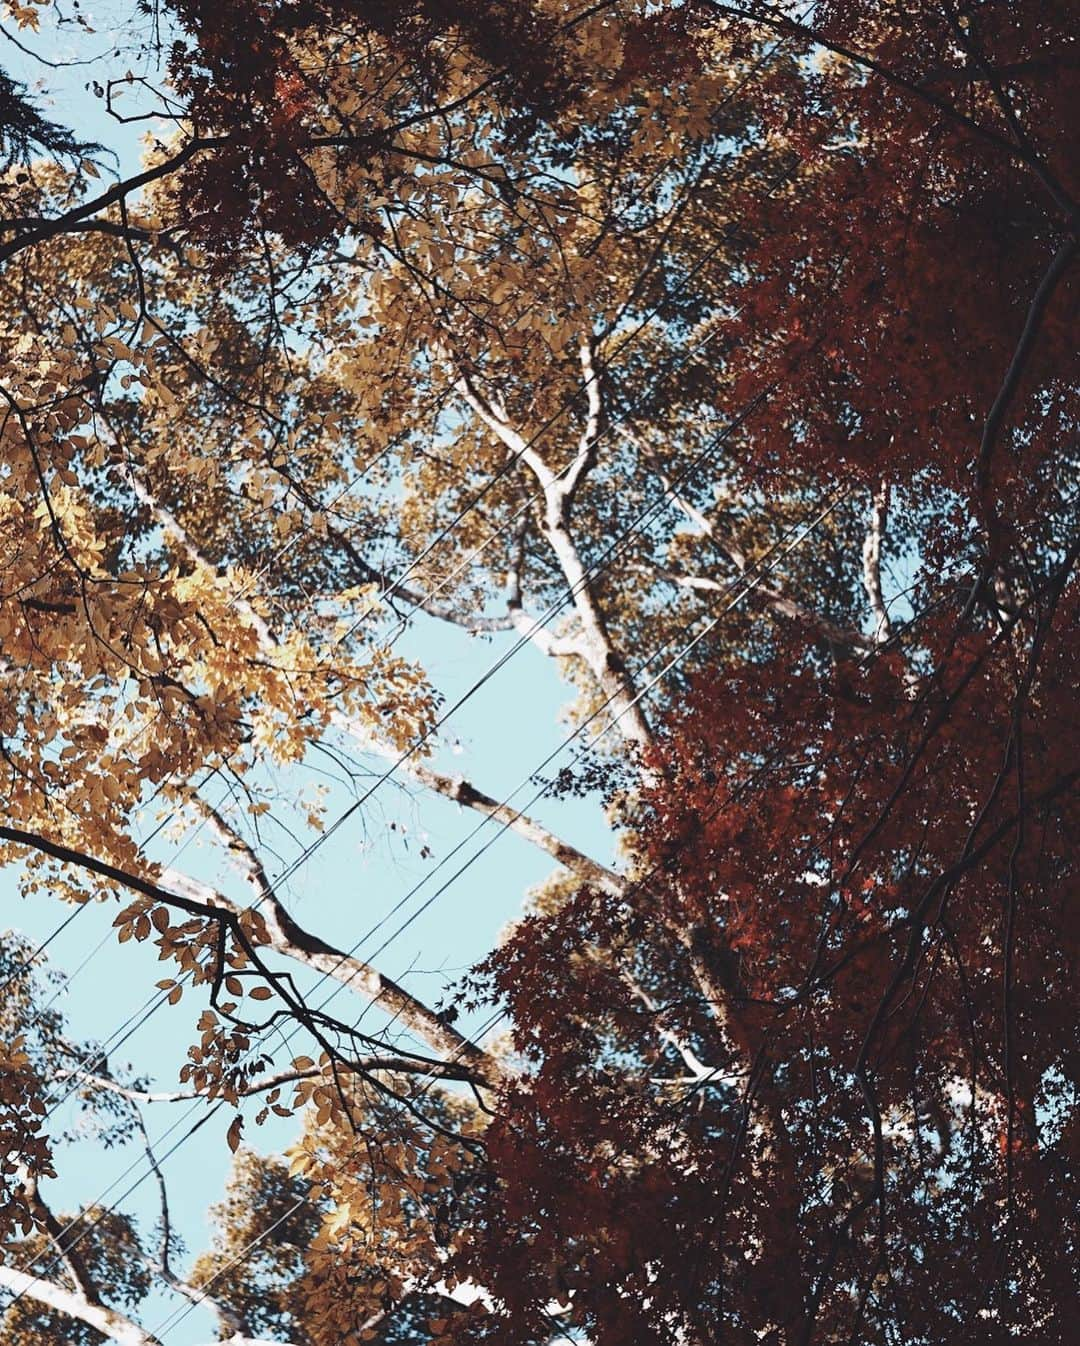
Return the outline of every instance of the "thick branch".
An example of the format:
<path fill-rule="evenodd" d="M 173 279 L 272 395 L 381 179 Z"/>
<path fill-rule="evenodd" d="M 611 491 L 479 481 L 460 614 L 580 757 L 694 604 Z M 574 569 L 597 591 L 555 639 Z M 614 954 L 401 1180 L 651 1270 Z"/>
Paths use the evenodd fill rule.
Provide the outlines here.
<path fill-rule="evenodd" d="M 462 778 L 441 773 L 422 762 L 410 758 L 399 767 L 419 784 L 442 797 L 492 818 L 555 859 L 558 863 L 598 889 L 613 896 L 620 896 L 628 886 L 625 879 L 553 833 L 536 820 L 507 803 L 498 801 Z M 335 717 L 335 723 L 347 732 L 364 748 L 397 758 L 392 749 L 372 739 L 363 727 L 344 717 Z"/>
<path fill-rule="evenodd" d="M 302 963 L 355 990 L 362 992 L 435 1050 L 469 1068 L 482 1082 L 497 1083 L 502 1071 L 494 1059 L 445 1022 L 433 1010 L 362 959 L 338 949 L 298 925 L 274 892 L 270 880 L 253 849 L 215 809 L 201 800 L 195 801 L 228 851 L 250 887 L 265 922 L 271 948 Z M 214 890 L 172 870 L 162 870 L 164 881 L 182 885 L 188 892 L 201 890 L 204 903 L 239 913 L 243 908 Z"/>
<path fill-rule="evenodd" d="M 572 505 L 574 495 L 581 481 L 595 463 L 601 430 L 602 414 L 602 403 L 600 375 L 595 366 L 591 340 L 583 340 L 579 352 L 588 403 L 586 423 L 579 440 L 577 454 L 563 477 L 564 489 L 568 504 Z"/>
<path fill-rule="evenodd" d="M 707 1066 L 699 1057 L 686 1038 L 668 1025 L 663 1012 L 655 1000 L 625 968 L 619 974 L 633 996 L 643 1004 L 651 1016 L 657 1038 L 666 1047 L 673 1049 L 681 1058 L 689 1074 L 677 1079 L 658 1077 L 651 1080 L 653 1084 L 674 1085 L 693 1085 L 700 1086 L 706 1083 L 730 1084 L 730 1078 L 722 1074 L 719 1068 Z"/>
<path fill-rule="evenodd" d="M 595 451 L 595 434 L 587 427 L 585 437 L 573 461 L 561 472 L 555 473 L 533 447 L 508 421 L 504 413 L 488 399 L 483 398 L 467 376 L 460 377 L 458 387 L 470 407 L 511 452 L 529 467 L 542 491 L 545 504 L 544 530 L 566 581 L 581 628 L 577 650 L 596 679 L 610 708 L 611 719 L 625 740 L 648 750 L 654 740 L 624 661 L 615 648 L 592 587 L 590 575 L 582 560 L 571 530 L 572 497 L 566 482 L 572 478 L 576 486 L 580 481 L 579 463 L 588 461 Z"/>
<path fill-rule="evenodd" d="M 495 1060 L 446 1023 L 427 1006 L 365 962 L 338 949 L 303 929 L 288 913 L 271 889 L 255 889 L 269 938 L 269 947 L 369 996 L 435 1050 L 470 1068 L 479 1080 L 493 1085 L 502 1077 L 500 1068 Z M 224 921 L 235 936 L 240 934 L 239 919 L 246 909 L 206 884 L 167 868 L 160 872 L 164 886 L 36 834 L 0 824 L 0 839 L 46 854 L 63 863 L 74 865 L 158 902 L 204 920 Z M 252 853 L 239 838 L 229 849 L 235 854 Z M 253 887 L 261 880 L 248 874 Z M 269 978 L 280 991 L 280 979 Z"/>
<path fill-rule="evenodd" d="M 159 1340 L 131 1319 L 113 1309 L 89 1300 L 81 1293 L 69 1290 L 53 1282 L 0 1264 L 0 1285 L 18 1295 L 30 1297 L 48 1308 L 85 1324 L 121 1346 L 162 1346 Z"/>
<path fill-rule="evenodd" d="M 100 1307 L 102 1303 L 100 1293 L 75 1243 L 65 1238 L 65 1230 L 40 1194 L 36 1178 L 27 1173 L 22 1180 L 22 1185 L 30 1202 L 41 1218 L 42 1226 L 54 1244 L 77 1292 L 87 1304 Z"/>
<path fill-rule="evenodd" d="M 119 1346 L 164 1346 L 163 1342 L 132 1319 L 114 1309 L 87 1301 L 84 1297 L 46 1279 L 33 1276 L 11 1267 L 0 1265 L 0 1285 L 20 1296 L 26 1296 L 54 1311 L 94 1329 Z M 290 1340 L 258 1338 L 234 1335 L 218 1342 L 212 1346 L 299 1346 Z"/>
<path fill-rule="evenodd" d="M 600 890 L 614 896 L 622 895 L 628 886 L 625 879 L 551 832 L 534 819 L 505 803 L 498 802 L 463 779 L 455 779 L 436 772 L 422 763 L 418 763 L 409 770 L 414 778 L 431 790 L 507 825 L 512 830 L 552 857 L 560 864 Z"/>
<path fill-rule="evenodd" d="M 838 626 L 791 597 L 768 585 L 759 583 L 748 593 L 764 602 L 778 614 L 817 633 L 831 645 L 840 649 L 872 649 L 875 643 L 871 638 L 856 630 Z M 661 568 L 659 573 L 670 582 L 680 587 L 702 592 L 727 592 L 732 587 L 730 583 L 699 575 L 687 575 Z M 740 574 L 745 573 L 745 565 L 736 567 Z"/>
<path fill-rule="evenodd" d="M 873 645 L 885 644 L 891 639 L 892 631 L 889 615 L 884 601 L 881 580 L 881 555 L 887 520 L 889 497 L 888 484 L 883 481 L 874 493 L 869 524 L 863 547 L 863 582 L 875 621 Z"/>
<path fill-rule="evenodd" d="M 200 153 L 226 145 L 229 138 L 221 136 L 192 139 L 178 152 L 149 169 L 119 182 L 100 195 L 52 219 L 46 220 L 12 239 L 9 243 L 0 246 L 0 264 L 27 248 L 73 229 L 147 185 L 168 176 Z"/>

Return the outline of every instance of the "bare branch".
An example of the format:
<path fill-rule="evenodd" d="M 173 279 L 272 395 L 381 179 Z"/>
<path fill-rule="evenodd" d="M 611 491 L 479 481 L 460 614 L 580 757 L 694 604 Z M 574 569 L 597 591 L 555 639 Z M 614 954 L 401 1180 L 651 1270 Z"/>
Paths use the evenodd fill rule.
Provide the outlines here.
<path fill-rule="evenodd" d="M 369 996 L 435 1050 L 470 1068 L 479 1083 L 496 1084 L 502 1077 L 502 1069 L 496 1060 L 455 1030 L 426 1005 L 363 960 L 335 948 L 297 924 L 270 888 L 256 888 L 256 904 L 261 908 L 269 941 L 269 947 Z M 0 825 L 0 839 L 37 851 L 128 888 L 159 903 L 225 927 L 287 1003 L 290 1013 L 313 1030 L 316 1022 L 296 995 L 283 988 L 282 979 L 263 966 L 257 949 L 243 933 L 241 918 L 248 910 L 210 886 L 171 869 L 161 869 L 160 884 L 35 833 Z M 245 842 L 237 837 L 231 853 L 249 858 L 256 868 L 247 874 L 253 887 L 266 881 L 261 866 Z M 234 835 L 223 822 L 227 835 Z"/>
<path fill-rule="evenodd" d="M 778 614 L 816 632 L 831 645 L 841 649 L 854 649 L 867 650 L 874 647 L 875 641 L 853 628 L 842 628 L 773 587 L 759 583 L 750 592 L 751 597 L 764 602 Z M 702 592 L 728 592 L 732 583 L 698 575 L 686 575 L 661 567 L 658 572 L 670 582 L 680 587 Z M 745 563 L 737 568 L 742 574 L 747 568 Z"/>
<path fill-rule="evenodd" d="M 137 1107 L 132 1110 L 142 1137 L 144 1150 L 158 1188 L 161 1231 L 158 1259 L 147 1259 L 148 1265 L 158 1273 L 166 1284 L 194 1305 L 205 1304 L 214 1312 L 218 1320 L 220 1333 L 224 1339 L 228 1333 L 235 1339 L 247 1331 L 247 1326 L 241 1318 L 225 1306 L 176 1274 L 171 1265 L 171 1252 L 172 1234 L 167 1189 L 162 1171 L 153 1150 L 143 1118 Z M 112 1084 L 101 1077 L 94 1077 L 103 1084 Z"/>
<path fill-rule="evenodd" d="M 677 1079 L 663 1078 L 654 1078 L 650 1081 L 655 1084 L 672 1085 L 680 1084 L 699 1085 L 708 1082 L 727 1082 L 717 1067 L 711 1067 L 702 1062 L 691 1046 L 682 1035 L 674 1031 L 665 1021 L 663 1011 L 654 999 L 627 970 L 623 969 L 619 975 L 633 996 L 643 1004 L 652 1017 L 657 1037 L 664 1046 L 671 1048 L 679 1055 L 687 1069 L 688 1075 Z"/>
<path fill-rule="evenodd" d="M 520 606 L 511 608 L 507 618 L 508 623 L 524 637 L 537 647 L 545 657 L 556 658 L 576 655 L 583 656 L 583 648 L 580 640 L 575 637 L 564 637 L 554 636 L 532 616 Z"/>
<path fill-rule="evenodd" d="M 102 1306 L 101 1296 L 81 1254 L 71 1240 L 65 1238 L 65 1230 L 41 1195 L 36 1178 L 32 1174 L 26 1173 L 21 1178 L 23 1188 L 31 1204 L 40 1216 L 42 1225 L 57 1249 L 61 1260 L 77 1292 L 88 1305 Z"/>
<path fill-rule="evenodd" d="M 888 482 L 882 481 L 873 496 L 869 526 L 863 545 L 863 582 L 875 621 L 873 645 L 885 644 L 891 639 L 892 627 L 883 596 L 881 580 L 881 554 L 887 521 L 889 502 Z"/>
<path fill-rule="evenodd" d="M 1059 247 L 1033 296 L 1021 335 L 1002 384 L 986 419 L 976 465 L 976 483 L 985 516 L 992 535 L 991 540 L 992 547 L 996 545 L 998 528 L 997 513 L 990 488 L 990 465 L 1008 408 L 1016 392 L 1039 335 L 1045 313 L 1053 295 L 1075 257 L 1080 241 L 1077 224 L 1074 219 L 1071 231 Z"/>
<path fill-rule="evenodd" d="M 528 455 L 534 472 L 543 472 L 548 480 L 554 480 L 554 475 L 530 446 L 529 442 L 518 432 L 490 401 L 481 396 L 473 381 L 468 375 L 460 374 L 456 384 L 457 389 L 470 407 L 481 420 L 496 436 L 512 454 L 523 459 Z"/>
<path fill-rule="evenodd" d="M 475 1077 L 467 1067 L 433 1058 L 375 1054 L 353 1058 L 344 1058 L 335 1062 L 338 1071 L 353 1071 L 362 1075 L 378 1071 L 471 1082 Z M 196 1091 L 148 1091 L 125 1085 L 109 1077 L 84 1070 L 57 1070 L 56 1077 L 63 1079 L 82 1079 L 91 1087 L 101 1089 L 136 1103 L 150 1104 L 189 1101 L 206 1096 Z M 253 1097 L 288 1084 L 310 1079 L 324 1078 L 328 1072 L 317 1066 L 307 1069 L 286 1069 L 236 1087 L 236 1097 Z"/>
<path fill-rule="evenodd" d="M 435 1050 L 469 1068 L 482 1083 L 497 1083 L 503 1071 L 495 1059 L 463 1036 L 399 984 L 353 954 L 338 949 L 298 925 L 277 896 L 264 867 L 249 843 L 211 806 L 197 797 L 193 798 L 248 883 L 265 922 L 270 947 L 366 995 Z M 176 888 L 179 893 L 199 891 L 205 906 L 224 909 L 238 916 L 243 908 L 212 888 L 170 869 L 162 870 L 162 879 Z"/>
<path fill-rule="evenodd" d="M 494 819 L 552 857 L 561 865 L 604 892 L 617 896 L 624 892 L 628 883 L 625 879 L 553 833 L 532 817 L 485 793 L 463 778 L 440 773 L 424 763 L 409 758 L 400 768 L 419 784 L 444 798 Z M 394 750 L 372 738 L 361 725 L 342 717 L 334 720 L 363 747 L 398 759 Z"/>
<path fill-rule="evenodd" d="M 119 1346 L 164 1346 L 162 1340 L 122 1313 L 106 1306 L 88 1301 L 81 1295 L 44 1278 L 34 1276 L 11 1267 L 0 1265 L 0 1285 L 17 1295 L 31 1298 L 50 1309 L 94 1329 Z M 299 1346 L 286 1339 L 272 1340 L 235 1334 L 217 1342 L 212 1346 Z"/>
<path fill-rule="evenodd" d="M 53 1282 L 7 1266 L 0 1265 L 0 1284 L 17 1295 L 27 1296 L 55 1311 L 85 1324 L 121 1346 L 162 1346 L 159 1340 L 125 1315 L 104 1305 L 89 1300 L 79 1292 L 69 1290 Z"/>
<path fill-rule="evenodd" d="M 584 384 L 588 401 L 588 409 L 586 423 L 579 440 L 577 453 L 569 468 L 564 472 L 563 487 L 567 500 L 571 503 L 581 481 L 595 463 L 599 441 L 602 430 L 602 396 L 600 373 L 595 366 L 592 340 L 584 339 L 579 349 L 579 356 L 584 376 Z"/>
<path fill-rule="evenodd" d="M 543 493 L 545 505 L 544 530 L 567 584 L 581 628 L 576 650 L 595 677 L 610 706 L 611 719 L 624 739 L 646 750 L 652 746 L 653 737 L 623 657 L 616 651 L 591 584 L 590 572 L 583 563 L 571 530 L 572 497 L 567 482 L 580 480 L 581 462 L 586 464 L 595 452 L 600 410 L 599 396 L 590 347 L 582 358 L 590 374 L 590 420 L 574 460 L 556 474 L 517 429 L 513 427 L 499 407 L 482 397 L 466 374 L 460 377 L 457 386 L 469 405 L 510 451 L 529 467 Z"/>

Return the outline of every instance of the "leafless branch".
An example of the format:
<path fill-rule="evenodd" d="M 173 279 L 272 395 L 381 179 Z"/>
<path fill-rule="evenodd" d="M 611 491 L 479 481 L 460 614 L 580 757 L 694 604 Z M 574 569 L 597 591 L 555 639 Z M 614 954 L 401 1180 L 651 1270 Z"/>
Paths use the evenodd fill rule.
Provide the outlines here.
<path fill-rule="evenodd" d="M 243 1338 L 247 1331 L 247 1326 L 240 1317 L 227 1307 L 177 1275 L 171 1264 L 172 1233 L 167 1190 L 165 1179 L 155 1154 L 141 1112 L 135 1107 L 133 1113 L 142 1138 L 144 1150 L 158 1189 L 160 1218 L 160 1239 L 157 1259 L 148 1259 L 149 1264 L 169 1287 L 195 1305 L 204 1304 L 217 1315 L 221 1338 Z M 104 1087 L 112 1086 L 113 1082 L 102 1077 L 92 1077 Z M 115 1091 L 130 1099 L 135 1091 L 126 1091 L 117 1087 Z"/>
<path fill-rule="evenodd" d="M 881 558 L 889 508 L 889 488 L 887 482 L 883 481 L 873 494 L 870 520 L 863 546 L 863 582 L 875 621 L 873 645 L 885 644 L 891 639 L 892 631 L 890 619 L 883 597 L 881 578 Z"/>
<path fill-rule="evenodd" d="M 816 633 L 830 645 L 841 650 L 865 650 L 873 648 L 874 642 L 863 633 L 851 628 L 842 628 L 771 586 L 760 583 L 750 592 L 752 597 L 766 604 L 776 613 Z M 682 574 L 665 568 L 659 568 L 657 573 L 674 585 L 694 591 L 719 593 L 731 590 L 731 584 L 708 576 Z"/>
<path fill-rule="evenodd" d="M 467 1067 L 433 1058 L 375 1054 L 367 1056 L 343 1059 L 337 1063 L 338 1069 L 365 1075 L 378 1071 L 471 1082 L 474 1077 Z M 189 1101 L 205 1096 L 194 1090 L 148 1091 L 125 1085 L 109 1077 L 85 1070 L 58 1070 L 57 1078 L 81 1078 L 91 1087 L 115 1094 L 135 1103 L 151 1104 Z M 327 1072 L 318 1065 L 307 1069 L 285 1069 L 237 1087 L 237 1098 L 254 1097 L 289 1084 L 311 1079 L 325 1078 Z"/>
<path fill-rule="evenodd" d="M 1049 303 L 1076 255 L 1080 239 L 1078 222 L 1074 220 L 1069 234 L 1058 248 L 1033 296 L 1021 335 L 1000 388 L 985 422 L 976 465 L 976 484 L 991 536 L 992 547 L 997 545 L 998 521 L 997 508 L 992 496 L 990 477 L 991 461 L 1004 424 L 1006 413 L 1016 393 L 1040 332 Z"/>

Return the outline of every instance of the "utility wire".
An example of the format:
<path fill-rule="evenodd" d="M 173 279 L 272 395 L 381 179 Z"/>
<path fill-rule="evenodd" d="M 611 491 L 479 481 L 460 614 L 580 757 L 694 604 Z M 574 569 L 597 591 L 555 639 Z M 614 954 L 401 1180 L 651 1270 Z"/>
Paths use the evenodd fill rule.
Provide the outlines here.
<path fill-rule="evenodd" d="M 317 837 L 274 878 L 269 893 L 288 881 L 344 822 L 369 800 L 376 790 L 445 723 L 449 715 L 466 702 L 506 661 L 520 650 L 557 612 L 557 608 L 546 612 L 528 634 L 517 641 L 508 655 L 503 656 L 475 685 L 446 712 L 386 771 L 327 829 Z M 509 455 L 501 467 L 442 530 L 397 579 L 385 585 L 379 599 L 385 598 L 415 569 L 439 542 L 450 535 L 468 513 L 550 428 L 569 410 L 580 395 L 582 389 L 576 389 L 536 431 L 516 454 Z M 168 991 L 152 995 L 121 1024 L 109 1040 L 119 1039 L 110 1050 L 128 1040 L 168 998 Z M 701 352 L 716 335 L 715 331 L 708 334 L 699 347 L 673 362 L 673 366 L 659 375 L 629 409 L 623 409 L 622 420 L 648 395 L 653 394 L 664 378 L 691 360 L 700 357 Z M 466 564 L 503 532 L 512 527 L 524 509 L 528 508 L 543 494 L 539 488 L 503 529 L 488 539 L 459 565 Z M 620 346 L 620 354 L 637 339 L 660 310 L 659 303 L 654 305 Z M 681 289 L 721 246 L 720 241 L 707 249 L 679 284 Z M 574 457 L 556 474 L 557 478 L 571 471 L 580 458 L 580 454 Z M 607 421 L 596 437 L 596 443 L 619 422 Z M 600 373 L 594 370 L 591 377 L 597 379 Z M 72 1088 L 60 1102 L 71 1096 Z M 253 905 L 257 911 L 261 897 Z M 784 174 L 770 190 L 783 180 Z M 205 826 L 205 819 L 198 826 Z"/>
<path fill-rule="evenodd" d="M 689 464 L 685 465 L 681 473 L 669 483 L 658 501 L 654 502 L 616 537 L 599 560 L 592 563 L 582 582 L 586 582 L 611 562 L 613 555 L 630 534 L 668 499 L 692 470 L 718 449 L 730 434 L 746 421 L 764 398 L 764 394 L 760 394 L 743 409 L 739 416 L 729 423 Z M 139 1010 L 130 1015 L 121 1028 L 128 1031 L 113 1034 L 106 1046 L 102 1048 L 98 1055 L 103 1056 L 117 1048 L 142 1026 L 162 1003 L 167 999 L 170 991 L 162 991 L 157 993 Z M 480 686 L 520 648 L 530 637 L 526 635 L 520 637 L 513 647 L 498 660 L 491 670 L 446 712 L 447 716 Z M 143 1160 L 137 1157 L 98 1199 L 94 1204 L 96 1208 L 132 1170 Z M 59 1100 L 50 1110 L 49 1115 L 66 1099 L 85 1087 L 85 1079 L 76 1078 L 75 1082 L 70 1085 L 63 1099 Z M 574 586 L 570 586 L 569 590 L 551 607 L 542 620 L 547 621 L 563 605 Z M 98 1215 L 93 1223 L 68 1246 L 75 1247 L 100 1221 L 104 1216 L 104 1212 Z M 404 758 L 405 754 L 370 788 L 368 794 L 373 793 L 378 786 Z M 182 1115 L 154 1144 L 158 1144 L 170 1134 L 184 1120 Z M 83 1218 L 77 1214 L 62 1232 L 64 1238 Z M 249 1060 L 258 1047 L 258 1039 L 264 1035 L 260 1033 L 245 1056 Z M 190 1115 L 200 1104 L 195 1101 L 183 1116 Z M 23 1270 L 28 1273 L 38 1259 L 35 1257 Z M 316 985 L 317 988 L 331 974 L 323 973 Z M 223 1100 L 219 1100 L 211 1110 L 211 1114 L 219 1109 L 223 1104 Z M 440 866 L 448 861 L 458 848 L 440 861 Z M 364 796 L 350 807 L 354 809 L 364 803 Z M 554 754 L 551 754 L 537 769 L 541 771 Z M 135 1187 L 126 1189 L 120 1199 L 124 1199 Z M 335 826 L 343 822 L 349 811 L 340 817 Z M 145 1174 L 134 1186 L 138 1186 L 149 1174 Z M 432 870 L 425 878 L 425 882 L 436 872 Z M 350 955 L 343 955 L 338 964 L 339 965 Z M 44 1248 L 37 1256 L 42 1256 L 48 1251 Z M 440 893 L 450 884 L 445 884 Z M 275 886 L 281 880 L 275 880 Z M 269 896 L 270 889 L 264 896 Z M 384 920 L 389 919 L 389 914 Z"/>
<path fill-rule="evenodd" d="M 402 574 L 385 585 L 376 602 L 386 600 L 441 542 L 449 537 L 462 520 L 484 497 L 487 493 L 556 422 L 566 414 L 580 395 L 581 390 L 577 389 L 538 428 L 521 450 L 507 459 L 499 470 L 418 556 L 411 561 Z M 516 525 L 517 520 L 541 497 L 542 491 L 536 490 L 509 521 L 459 562 L 436 588 L 436 594 L 492 542 Z M 403 429 L 364 465 L 362 471 L 343 486 L 336 499 L 343 498 L 365 477 L 370 469 L 389 454 L 395 446 L 406 438 L 409 432 Z M 765 51 L 739 83 L 716 107 L 714 114 L 742 92 L 771 56 L 784 43 L 782 37 Z M 670 301 L 671 296 L 665 296 L 650 309 L 619 347 L 620 354 L 637 340 L 658 313 L 663 303 Z M 681 203 L 668 214 L 661 246 L 647 264 L 647 270 L 654 266 L 663 250 L 662 245 L 669 236 L 675 219 L 693 199 L 692 191 L 687 190 Z M 722 246 L 722 240 L 708 248 L 680 281 L 679 288 L 684 288 L 689 281 Z M 124 1034 L 122 1042 L 132 1035 L 123 1031 L 138 1019 L 133 1032 L 138 1030 L 149 1016 L 137 1009 L 117 1031 Z M 403 619 L 399 619 L 399 634 L 412 615 L 435 595 L 429 592 L 417 599 Z M 275 878 L 273 886 L 276 890 L 309 856 L 303 852 L 293 863 L 293 868 Z M 272 556 L 249 581 L 245 587 L 249 592 L 275 561 Z M 293 534 L 277 550 L 275 555 L 278 559 L 300 540 L 303 534 Z M 183 843 L 185 848 L 206 825 L 206 817 L 198 821 Z M 152 834 L 151 838 L 177 816 L 179 810 L 175 808 L 169 818 L 162 821 Z M 168 994 L 162 997 L 151 996 L 147 1004 L 150 1015 L 155 1011 L 152 1002 L 164 1003 Z M 711 159 L 710 155 L 699 167 L 695 182 L 699 182 Z M 697 351 L 691 353 L 690 359 L 699 358 L 701 349 L 715 336 L 713 331 Z M 580 458 L 580 453 L 562 469 L 558 475 L 569 472 Z M 788 177 L 790 173 L 783 173 L 769 188 L 770 193 Z M 437 405 L 443 401 L 445 395 L 440 393 L 429 399 L 429 405 Z M 597 442 L 610 427 L 610 422 L 602 426 Z M 647 392 L 652 394 L 661 380 L 659 376 Z M 325 836 L 316 840 L 309 852 L 316 850 Z M 322 506 L 323 512 L 333 508 L 334 500 Z M 632 408 L 622 410 L 622 420 L 631 414 Z M 243 589 L 235 598 L 242 602 L 246 596 Z M 643 276 L 639 276 L 634 289 L 642 284 Z M 590 378 L 600 377 L 595 369 Z M 229 795 L 227 790 L 222 803 Z M 637 401 L 644 400 L 644 393 Z"/>

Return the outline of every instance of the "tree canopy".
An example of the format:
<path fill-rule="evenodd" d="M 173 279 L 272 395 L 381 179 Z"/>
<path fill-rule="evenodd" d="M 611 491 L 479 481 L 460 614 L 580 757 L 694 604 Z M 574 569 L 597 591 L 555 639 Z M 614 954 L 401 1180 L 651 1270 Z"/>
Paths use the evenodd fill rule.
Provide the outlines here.
<path fill-rule="evenodd" d="M 123 11 L 123 50 L 88 76 L 108 118 L 148 127 L 141 166 L 125 163 L 0 72 L 0 762 L 7 891 L 66 920 L 104 909 L 121 944 L 156 948 L 161 977 L 127 987 L 116 1034 L 94 1041 L 42 943 L 11 933 L 0 955 L 1 1345 L 180 1346 L 196 1308 L 232 1346 L 458 1343 L 625 1345 L 1065 1343 L 1076 1320 L 1078 762 L 1077 266 L 1080 169 L 1069 124 L 1080 95 L 1074 7 L 1062 3 L 694 2 L 243 3 L 173 0 Z M 390 975 L 382 945 L 341 898 L 301 911 L 288 885 L 342 829 L 385 826 L 396 785 L 458 806 L 464 839 L 432 859 L 443 893 L 503 834 L 552 866 L 477 966 L 436 986 Z M 563 686 L 566 705 L 543 762 L 496 743 L 523 783 L 513 795 L 452 769 L 454 717 L 500 673 L 523 723 L 535 717 L 525 660 Z M 146 1119 L 227 1116 L 233 1173 L 211 1205 L 209 1244 L 189 1255 L 171 1212 L 169 1158 Z M 157 1196 L 154 1228 L 118 1199 L 63 1211 L 66 1165 L 117 1146 Z M 189 1024 L 191 1047 L 150 1078 L 122 1064 L 130 1026 L 167 1017 Z M 5 33 L 22 47 L 89 26 L 74 8 L 4 0 Z M 471 634 L 480 652 L 463 693 L 440 682 L 439 629 Z M 570 799 L 590 808 L 591 842 L 556 822 Z"/>

